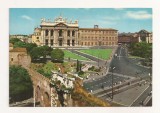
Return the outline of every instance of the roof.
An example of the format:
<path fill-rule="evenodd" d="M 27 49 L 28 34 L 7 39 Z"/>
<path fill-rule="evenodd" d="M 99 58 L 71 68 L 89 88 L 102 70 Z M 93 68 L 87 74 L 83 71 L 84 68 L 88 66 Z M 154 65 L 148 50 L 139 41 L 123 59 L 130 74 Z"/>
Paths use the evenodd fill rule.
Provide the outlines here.
<path fill-rule="evenodd" d="M 97 30 L 95 31 L 104 30 L 109 30 L 118 31 L 118 30 L 110 28 L 79 28 L 79 30 Z"/>
<path fill-rule="evenodd" d="M 11 52 L 27 52 L 26 48 L 15 48 L 11 50 L 9 51 Z"/>
<path fill-rule="evenodd" d="M 133 36 L 135 34 L 133 33 L 119 33 L 118 36 Z"/>
<path fill-rule="evenodd" d="M 55 26 L 61 23 L 62 24 L 63 24 L 69 27 L 78 27 L 78 21 L 77 20 L 73 22 L 72 21 L 71 19 L 68 23 L 68 20 L 67 19 L 62 17 L 63 16 L 60 16 L 56 18 L 55 17 L 54 21 L 50 21 L 48 18 L 48 20 L 44 19 L 41 19 L 41 25 L 39 26 Z"/>

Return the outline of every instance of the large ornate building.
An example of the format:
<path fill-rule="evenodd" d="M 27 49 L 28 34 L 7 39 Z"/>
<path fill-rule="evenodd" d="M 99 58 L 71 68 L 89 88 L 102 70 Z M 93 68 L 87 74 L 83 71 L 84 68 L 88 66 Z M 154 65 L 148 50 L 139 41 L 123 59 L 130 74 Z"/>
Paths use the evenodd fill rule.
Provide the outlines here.
<path fill-rule="evenodd" d="M 42 19 L 41 21 L 40 28 L 36 28 L 34 29 L 34 33 L 32 36 L 32 43 L 35 43 L 40 46 L 45 45 L 47 45 L 53 47 L 67 47 L 74 46 L 78 47 L 85 46 L 98 46 L 102 45 L 107 46 L 113 46 L 118 44 L 118 30 L 109 28 L 99 28 L 98 25 L 95 25 L 94 28 L 79 28 L 78 22 L 77 20 L 73 22 L 72 21 L 68 22 L 67 19 L 65 19 L 60 16 L 57 18 L 52 22 L 49 20 Z"/>

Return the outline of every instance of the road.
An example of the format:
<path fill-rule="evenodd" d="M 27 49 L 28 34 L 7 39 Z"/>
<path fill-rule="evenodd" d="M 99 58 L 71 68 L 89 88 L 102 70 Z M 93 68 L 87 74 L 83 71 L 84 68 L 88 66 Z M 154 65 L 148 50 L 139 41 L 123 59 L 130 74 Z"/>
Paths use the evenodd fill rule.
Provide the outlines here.
<path fill-rule="evenodd" d="M 142 102 L 144 102 L 144 100 L 148 97 L 150 92 L 152 91 L 152 87 L 150 86 L 148 87 L 147 87 L 145 91 L 141 94 L 140 93 L 139 98 L 138 96 L 135 100 L 135 102 L 134 102 L 129 106 L 143 106 Z"/>
<path fill-rule="evenodd" d="M 114 83 L 118 83 L 118 82 L 126 80 L 128 75 L 128 79 L 130 79 L 138 77 L 143 79 L 149 78 L 149 73 L 151 73 L 151 70 L 147 68 L 137 65 L 137 59 L 132 59 L 128 58 L 128 56 L 127 49 L 121 46 L 119 46 L 112 60 L 110 65 L 109 74 L 105 75 L 104 75 L 101 77 L 96 78 L 84 83 L 84 88 L 91 92 L 99 89 L 105 87 L 109 87 L 113 84 L 111 82 L 112 80 L 111 73 L 113 73 Z M 151 91 L 152 89 L 150 86 L 149 89 L 148 89 L 139 96 L 138 95 L 137 100 L 132 100 L 133 102 L 135 101 L 135 103 L 132 104 L 135 106 L 141 106 L 136 104 L 140 102 L 139 101 L 145 100 L 144 99 L 148 93 L 148 91 Z M 118 75 L 122 75 L 122 76 L 118 76 Z M 124 74 L 126 76 L 123 76 Z M 114 70 L 113 68 L 114 66 Z"/>
<path fill-rule="evenodd" d="M 92 91 L 90 90 L 94 91 L 104 87 L 111 87 L 112 83 L 111 78 L 112 80 L 112 75 L 110 74 L 106 75 L 108 76 L 103 76 L 100 78 L 94 80 L 93 78 L 90 82 L 87 82 L 83 84 L 84 88 L 88 90 L 88 91 Z M 115 84 L 116 82 L 116 84 L 121 81 L 121 82 L 128 79 L 128 78 L 120 76 L 113 75 L 113 84 Z"/>
<path fill-rule="evenodd" d="M 112 71 L 115 73 L 123 74 L 125 75 L 137 77 L 143 77 L 141 78 L 148 76 L 149 76 L 150 70 L 141 66 L 140 66 L 136 64 L 136 59 L 134 63 L 133 59 L 129 59 L 127 55 L 128 55 L 127 50 L 128 49 L 121 47 L 123 46 L 119 46 L 116 52 L 117 56 L 117 58 L 115 55 L 111 63 L 110 67 L 114 67 L 116 68 Z M 109 71 L 112 72 L 111 68 Z"/>

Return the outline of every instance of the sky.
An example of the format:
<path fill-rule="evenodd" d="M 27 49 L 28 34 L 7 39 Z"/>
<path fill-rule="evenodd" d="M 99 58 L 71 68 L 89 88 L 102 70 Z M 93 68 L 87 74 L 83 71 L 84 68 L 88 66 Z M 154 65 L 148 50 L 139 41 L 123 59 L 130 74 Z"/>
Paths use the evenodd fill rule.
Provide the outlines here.
<path fill-rule="evenodd" d="M 151 32 L 152 30 L 152 9 L 150 8 L 10 8 L 9 13 L 9 23 L 10 27 L 9 28 L 9 32 L 11 35 L 18 34 L 23 34 L 28 35 L 33 33 L 35 27 L 40 27 L 41 18 L 51 19 L 52 22 L 56 17 L 62 15 L 62 17 L 66 18 L 70 21 L 71 20 L 73 21 L 78 20 L 80 29 L 81 28 L 93 28 L 95 24 L 96 25 L 99 25 L 99 28 L 112 28 L 116 29 L 120 32 L 137 32 L 141 30 L 142 29 L 144 29 Z"/>

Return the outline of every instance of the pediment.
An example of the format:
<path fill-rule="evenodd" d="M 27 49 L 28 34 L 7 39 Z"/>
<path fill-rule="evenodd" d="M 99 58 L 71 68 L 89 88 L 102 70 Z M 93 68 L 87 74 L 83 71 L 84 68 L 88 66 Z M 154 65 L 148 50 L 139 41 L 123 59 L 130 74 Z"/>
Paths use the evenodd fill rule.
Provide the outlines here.
<path fill-rule="evenodd" d="M 54 26 L 56 27 L 69 27 L 65 24 L 63 23 L 59 23 Z"/>

